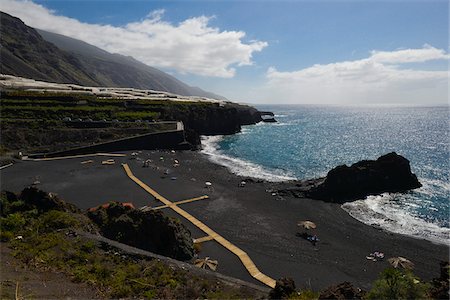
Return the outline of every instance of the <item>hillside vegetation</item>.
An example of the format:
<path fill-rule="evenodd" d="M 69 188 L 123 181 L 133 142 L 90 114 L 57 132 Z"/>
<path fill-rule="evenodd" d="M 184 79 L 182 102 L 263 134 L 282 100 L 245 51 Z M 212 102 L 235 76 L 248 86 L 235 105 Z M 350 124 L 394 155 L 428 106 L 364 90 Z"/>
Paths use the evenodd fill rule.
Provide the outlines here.
<path fill-rule="evenodd" d="M 162 121 L 184 121 L 187 140 L 195 147 L 200 143 L 199 135 L 207 134 L 232 134 L 238 132 L 243 124 L 251 124 L 257 122 L 260 117 L 258 111 L 251 107 L 228 103 L 224 105 L 215 102 L 193 101 L 173 101 L 165 99 L 142 99 L 130 100 L 110 98 L 101 98 L 91 94 L 60 92 L 44 92 L 17 90 L 5 90 L 0 92 L 0 109 L 2 129 L 1 147 L 12 150 L 27 150 L 42 151 L 87 145 L 119 138 L 164 130 L 175 130 L 174 124 L 158 123 Z"/>

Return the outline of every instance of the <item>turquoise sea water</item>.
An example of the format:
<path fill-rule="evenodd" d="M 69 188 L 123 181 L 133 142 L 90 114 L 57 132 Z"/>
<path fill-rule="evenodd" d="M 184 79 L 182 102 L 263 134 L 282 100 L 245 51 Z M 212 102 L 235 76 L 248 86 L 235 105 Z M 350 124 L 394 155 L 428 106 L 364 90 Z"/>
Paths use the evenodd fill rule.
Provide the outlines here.
<path fill-rule="evenodd" d="M 241 133 L 230 136 L 203 138 L 203 152 L 209 156 L 212 161 L 224 165 L 237 174 L 275 181 L 290 179 L 304 179 L 325 176 L 328 170 L 340 164 L 351 164 L 363 159 L 375 159 L 381 155 L 394 151 L 410 160 L 412 170 L 416 174 L 424 187 L 405 194 L 385 194 L 344 204 L 342 208 L 360 221 L 392 231 L 430 240 L 436 242 L 449 244 L 450 225 L 449 218 L 449 122 L 449 107 L 364 107 L 298 106 L 258 106 L 260 110 L 274 111 L 278 123 L 263 123 L 244 127 Z"/>

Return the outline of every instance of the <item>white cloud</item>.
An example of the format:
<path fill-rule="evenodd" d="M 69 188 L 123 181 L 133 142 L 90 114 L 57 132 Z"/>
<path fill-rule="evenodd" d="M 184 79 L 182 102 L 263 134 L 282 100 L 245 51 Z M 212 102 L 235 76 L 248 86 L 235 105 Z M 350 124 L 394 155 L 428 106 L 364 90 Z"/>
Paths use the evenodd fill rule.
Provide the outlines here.
<path fill-rule="evenodd" d="M 427 44 L 425 44 L 422 49 L 408 49 L 393 51 L 371 51 L 371 55 L 370 59 L 377 62 L 394 64 L 405 63 L 423 62 L 431 60 L 435 60 L 448 59 L 449 55 L 445 53 L 444 49 L 437 49 Z"/>
<path fill-rule="evenodd" d="M 348 104 L 377 104 L 382 103 L 405 104 L 446 104 L 448 99 L 448 71 L 438 71 L 419 69 L 420 65 L 414 68 L 402 68 L 404 63 L 421 63 L 433 60 L 449 60 L 449 55 L 443 50 L 426 45 L 422 48 L 391 51 L 372 51 L 368 58 L 352 61 L 339 62 L 328 64 L 318 64 L 294 72 L 281 72 L 272 67 L 268 69 L 266 76 L 269 82 L 264 89 L 265 97 L 261 99 L 266 102 L 274 100 L 283 103 L 325 103 Z"/>
<path fill-rule="evenodd" d="M 163 20 L 164 10 L 158 10 L 151 12 L 141 21 L 130 23 L 120 27 L 116 26 L 84 23 L 72 18 L 61 16 L 41 5 L 36 4 L 31 1 L 1 0 L 0 5 L 0 10 L 20 18 L 29 26 L 54 32 L 79 39 L 111 52 L 131 56 L 151 66 L 170 68 L 182 73 L 189 73 L 206 76 L 222 77 L 226 78 L 234 76 L 236 71 L 235 66 L 251 65 L 253 52 L 258 52 L 267 46 L 267 42 L 257 41 L 244 42 L 245 32 L 239 31 L 222 31 L 209 25 L 210 17 L 201 16 L 188 19 L 178 24 L 172 24 Z"/>

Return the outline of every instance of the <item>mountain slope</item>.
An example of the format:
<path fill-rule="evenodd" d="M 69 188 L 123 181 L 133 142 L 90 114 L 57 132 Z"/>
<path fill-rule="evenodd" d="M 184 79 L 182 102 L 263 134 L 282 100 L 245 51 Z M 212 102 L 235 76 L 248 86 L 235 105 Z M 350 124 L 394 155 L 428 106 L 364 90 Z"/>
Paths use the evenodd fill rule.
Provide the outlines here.
<path fill-rule="evenodd" d="M 110 53 L 85 42 L 57 34 L 28 27 L 19 19 L 4 13 L 0 12 L 1 27 L 1 73 L 60 83 L 74 83 L 93 86 L 128 87 L 159 90 L 186 96 L 199 96 L 220 99 L 224 98 L 196 87 L 191 87 L 172 76 L 157 69 L 146 65 L 130 57 Z"/>
<path fill-rule="evenodd" d="M 80 68 L 81 64 L 75 57 L 59 49 L 52 44 L 44 40 L 34 29 L 27 26 L 17 18 L 1 13 L 0 17 L 1 23 L 0 29 L 1 43 L 1 73 L 33 78 L 46 81 L 67 82 L 71 82 L 86 85 L 95 85 L 96 83 L 89 75 Z"/>

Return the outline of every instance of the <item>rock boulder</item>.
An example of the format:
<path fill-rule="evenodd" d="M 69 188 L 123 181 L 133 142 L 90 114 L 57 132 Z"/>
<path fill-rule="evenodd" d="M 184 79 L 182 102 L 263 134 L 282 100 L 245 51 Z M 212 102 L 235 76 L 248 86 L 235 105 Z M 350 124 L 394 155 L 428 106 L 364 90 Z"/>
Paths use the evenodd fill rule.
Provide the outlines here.
<path fill-rule="evenodd" d="M 336 285 L 334 285 L 328 288 L 320 293 L 319 299 L 334 299 L 338 300 L 353 299 L 363 299 L 365 292 L 358 288 L 356 288 L 349 282 L 343 282 L 343 283 Z"/>
<path fill-rule="evenodd" d="M 328 172 L 327 176 L 323 182 L 309 190 L 306 194 L 310 198 L 342 203 L 349 200 L 353 200 L 363 198 L 369 195 L 378 194 L 386 192 L 403 192 L 412 189 L 422 187 L 416 176 L 411 171 L 409 161 L 402 156 L 393 152 L 382 156 L 375 160 L 364 160 L 356 163 L 350 166 L 342 165 L 335 168 Z"/>
<path fill-rule="evenodd" d="M 193 246 L 193 240 L 190 231 L 176 219 L 165 216 L 162 212 L 152 210 L 144 211 L 123 205 L 117 202 L 112 202 L 108 205 L 89 211 L 88 215 L 99 227 L 102 234 L 106 237 L 128 245 L 180 260 L 188 260 L 192 258 L 194 253 Z"/>

